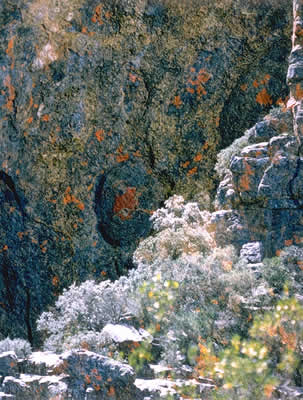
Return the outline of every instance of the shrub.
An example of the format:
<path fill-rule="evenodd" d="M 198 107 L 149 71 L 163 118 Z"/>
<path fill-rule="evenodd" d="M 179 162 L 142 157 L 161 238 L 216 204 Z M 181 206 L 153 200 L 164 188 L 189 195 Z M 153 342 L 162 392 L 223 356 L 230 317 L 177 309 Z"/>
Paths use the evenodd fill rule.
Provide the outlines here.
<path fill-rule="evenodd" d="M 11 339 L 8 337 L 0 342 L 0 353 L 1 353 L 9 351 L 14 351 L 18 358 L 24 358 L 28 357 L 31 353 L 32 351 L 30 343 L 25 340 L 21 339 Z"/>
<path fill-rule="evenodd" d="M 285 298 L 277 303 L 273 310 L 262 315 L 257 316 L 250 330 L 250 340 L 241 340 L 239 336 L 235 336 L 232 341 L 232 346 L 228 348 L 221 354 L 220 359 L 216 364 L 217 375 L 223 380 L 223 384 L 213 398 L 218 399 L 240 399 L 251 400 L 256 399 L 260 400 L 272 398 L 274 391 L 279 391 L 279 384 L 283 383 L 285 388 L 285 381 L 289 384 L 296 384 L 296 380 L 302 381 L 303 370 L 299 363 L 302 358 L 303 330 L 303 308 L 295 298 Z"/>
<path fill-rule="evenodd" d="M 78 346 L 81 335 L 98 338 L 97 343 L 97 348 L 100 344 L 98 333 L 108 323 L 116 323 L 121 322 L 132 306 L 122 279 L 116 282 L 105 281 L 98 284 L 93 281 L 86 281 L 79 286 L 73 285 L 60 296 L 57 301 L 54 308 L 48 312 L 44 312 L 40 317 L 36 327 L 48 337 L 43 345 L 46 350 L 60 351 L 64 350 L 68 347 Z"/>

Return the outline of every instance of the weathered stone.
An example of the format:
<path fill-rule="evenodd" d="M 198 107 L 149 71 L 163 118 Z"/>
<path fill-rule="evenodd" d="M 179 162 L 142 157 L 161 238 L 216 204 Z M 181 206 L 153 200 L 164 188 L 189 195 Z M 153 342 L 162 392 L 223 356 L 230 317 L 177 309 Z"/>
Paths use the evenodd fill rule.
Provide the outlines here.
<path fill-rule="evenodd" d="M 87 351 L 72 351 L 63 354 L 59 363 L 56 368 L 57 373 L 63 373 L 68 375 L 68 388 L 69 394 L 75 400 L 81 400 L 85 398 L 85 394 L 89 388 L 92 395 L 92 388 L 97 399 L 107 399 L 113 395 L 118 400 L 133 400 L 136 395 L 136 387 L 134 386 L 135 374 L 133 370 L 129 365 L 118 362 L 106 357 Z"/>
<path fill-rule="evenodd" d="M 261 262 L 264 257 L 264 250 L 262 242 L 250 242 L 245 244 L 244 244 L 241 249 L 240 254 L 241 258 L 245 259 L 248 263 L 252 264 L 256 264 Z"/>
<path fill-rule="evenodd" d="M 63 400 L 67 398 L 67 386 L 65 382 L 64 383 L 65 378 L 63 377 L 52 376 L 48 377 L 48 376 L 43 377 L 38 375 L 31 375 L 21 374 L 19 378 L 14 378 L 9 376 L 4 379 L 2 387 L 5 392 L 13 395 L 16 400 L 43 400 L 58 399 Z"/>
<path fill-rule="evenodd" d="M 253 203 L 261 199 L 263 194 L 259 190 L 259 185 L 262 179 L 264 172 L 269 165 L 270 161 L 269 157 L 258 158 L 238 157 L 234 157 L 231 163 L 230 168 L 233 174 L 233 181 L 234 187 L 238 193 L 242 201 L 246 203 Z"/>
<path fill-rule="evenodd" d="M 13 400 L 17 398 L 13 395 L 4 393 L 5 392 L 0 392 L 0 400 Z"/>
<path fill-rule="evenodd" d="M 60 356 L 54 353 L 50 352 L 42 352 L 34 352 L 24 361 L 20 367 L 22 372 L 28 374 L 39 375 L 44 376 L 42 375 L 54 374 L 54 370 L 56 366 L 60 361 Z"/>
<path fill-rule="evenodd" d="M 0 375 L 5 376 L 9 375 L 16 376 L 18 375 L 18 360 L 16 355 L 13 351 L 9 351 L 0 354 Z"/>
<path fill-rule="evenodd" d="M 150 334 L 146 331 L 140 328 L 139 332 L 133 327 L 129 326 L 108 324 L 103 328 L 101 333 L 107 341 L 117 343 L 136 343 L 141 342 L 149 338 L 151 338 Z"/>
<path fill-rule="evenodd" d="M 275 136 L 277 133 L 275 129 L 273 127 L 269 120 L 263 120 L 265 121 L 258 122 L 254 127 L 249 130 L 249 139 L 248 139 L 250 143 L 257 143 L 267 141 L 271 138 Z"/>

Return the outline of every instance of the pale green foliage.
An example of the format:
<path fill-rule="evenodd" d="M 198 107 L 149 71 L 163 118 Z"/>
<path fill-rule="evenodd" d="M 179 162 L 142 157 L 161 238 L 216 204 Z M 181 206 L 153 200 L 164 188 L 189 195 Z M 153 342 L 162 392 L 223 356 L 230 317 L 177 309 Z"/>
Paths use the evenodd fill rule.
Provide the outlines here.
<path fill-rule="evenodd" d="M 30 355 L 32 351 L 30 343 L 25 340 L 21 339 L 11 339 L 8 337 L 0 342 L 0 353 L 6 352 L 9 351 L 14 351 L 18 358 L 25 358 Z"/>
<path fill-rule="evenodd" d="M 287 382 L 296 385 L 295 369 L 302 376 L 303 370 L 299 371 L 302 357 L 303 333 L 303 308 L 295 298 L 285 298 L 277 303 L 273 310 L 257 317 L 251 327 L 249 340 L 241 340 L 239 336 L 235 336 L 232 341 L 232 346 L 226 349 L 222 354 L 219 361 L 216 365 L 217 376 L 223 380 L 222 388 L 213 396 L 217 399 L 262 400 L 268 399 L 281 383 Z"/>

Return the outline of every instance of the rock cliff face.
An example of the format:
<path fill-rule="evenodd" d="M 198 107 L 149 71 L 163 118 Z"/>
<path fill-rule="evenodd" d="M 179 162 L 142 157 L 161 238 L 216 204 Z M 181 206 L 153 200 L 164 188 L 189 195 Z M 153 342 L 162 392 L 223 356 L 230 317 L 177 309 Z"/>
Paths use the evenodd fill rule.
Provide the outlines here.
<path fill-rule="evenodd" d="M 271 257 L 278 254 L 282 248 L 293 244 L 298 245 L 303 244 L 303 188 L 302 184 L 303 172 L 302 137 L 303 130 L 302 107 L 303 92 L 301 87 L 303 78 L 302 28 L 303 6 L 302 0 L 294 0 L 294 27 L 287 79 L 290 89 L 290 97 L 287 106 L 273 112 L 247 132 L 243 138 L 221 154 L 221 170 L 226 173 L 218 188 L 216 206 L 218 211 L 213 214 L 212 219 L 213 224 L 209 229 L 214 229 L 217 243 L 222 246 L 227 242 L 235 244 L 241 250 L 245 253 L 249 246 L 255 249 L 259 255 L 259 262 L 265 256 Z M 231 156 L 228 169 L 224 170 L 224 160 Z"/>
<path fill-rule="evenodd" d="M 171 194 L 176 192 L 191 196 L 200 191 L 212 191 L 214 186 L 213 172 L 217 151 L 229 144 L 268 111 L 272 105 L 285 101 L 288 91 L 285 81 L 290 43 L 291 1 L 193 0 L 186 2 L 171 0 L 5 0 L 0 2 L 0 305 L 1 334 L 26 337 L 32 342 L 36 340 L 34 321 L 45 307 L 53 302 L 64 287 L 92 276 L 96 279 L 115 278 L 132 266 L 131 255 L 140 238 L 146 236 L 150 230 L 149 215 Z M 240 182 L 246 162 L 244 156 L 233 164 L 235 189 L 241 201 L 254 201 Z M 291 159 L 283 156 L 280 161 L 291 164 L 293 189 L 300 192 L 297 159 L 292 152 Z M 266 152 L 273 150 L 264 144 L 254 163 L 266 168 L 272 163 Z M 287 147 L 289 137 L 278 139 Z M 264 183 L 263 198 L 266 194 L 268 183 Z M 280 163 L 272 169 L 284 168 Z M 255 146 L 250 154 L 258 152 Z"/>

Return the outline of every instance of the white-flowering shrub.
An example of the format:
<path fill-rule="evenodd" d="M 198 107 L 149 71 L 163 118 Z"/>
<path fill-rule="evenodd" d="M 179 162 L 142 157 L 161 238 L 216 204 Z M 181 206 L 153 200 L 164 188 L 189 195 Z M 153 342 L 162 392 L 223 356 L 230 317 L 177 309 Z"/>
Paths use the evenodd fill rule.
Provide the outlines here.
<path fill-rule="evenodd" d="M 165 208 L 158 209 L 152 216 L 153 226 L 157 234 L 146 239 L 140 244 L 134 255 L 134 260 L 136 264 L 144 263 L 145 264 L 150 264 L 157 259 L 162 260 L 174 260 L 180 257 L 186 257 L 189 259 L 200 255 L 210 251 L 215 245 L 212 237 L 206 229 L 206 225 L 210 218 L 210 212 L 200 210 L 197 203 L 184 203 L 183 197 L 175 195 L 165 202 Z"/>
<path fill-rule="evenodd" d="M 9 351 L 14 351 L 18 358 L 25 358 L 31 354 L 32 352 L 31 346 L 29 342 L 25 340 L 21 339 L 11 339 L 8 337 L 0 342 L 0 353 L 6 352 Z"/>
<path fill-rule="evenodd" d="M 131 301 L 128 297 L 127 288 L 124 284 L 125 278 L 116 282 L 104 281 L 98 284 L 93 281 L 86 281 L 79 286 L 73 285 L 60 296 L 57 301 L 53 310 L 48 312 L 44 312 L 40 317 L 37 324 L 37 328 L 48 336 L 44 344 L 46 350 L 61 351 L 72 346 L 73 342 L 78 345 L 77 339 L 70 339 L 75 337 L 80 333 L 94 334 L 101 331 L 104 326 L 108 323 L 119 323 L 129 311 L 131 307 Z"/>

